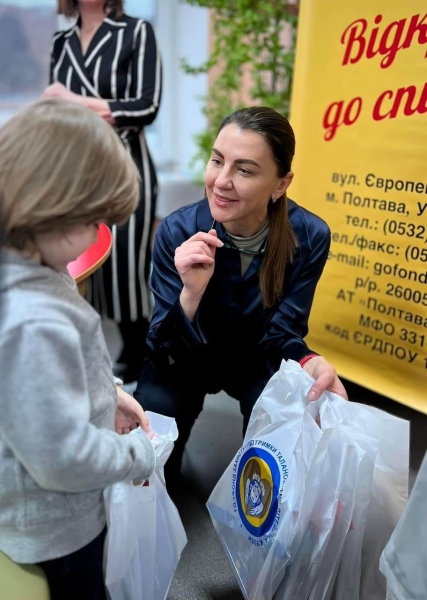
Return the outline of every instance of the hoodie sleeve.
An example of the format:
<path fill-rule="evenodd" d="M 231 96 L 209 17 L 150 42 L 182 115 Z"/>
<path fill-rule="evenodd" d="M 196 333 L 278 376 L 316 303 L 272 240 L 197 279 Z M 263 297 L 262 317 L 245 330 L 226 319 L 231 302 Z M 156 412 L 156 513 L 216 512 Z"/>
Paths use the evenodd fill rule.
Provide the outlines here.
<path fill-rule="evenodd" d="M 71 325 L 58 321 L 38 321 L 20 325 L 3 336 L 0 345 L 0 364 L 8 366 L 2 370 L 2 391 L 0 395 L 0 435 L 27 471 L 40 486 L 46 489 L 65 492 L 83 492 L 100 489 L 119 481 L 127 479 L 147 479 L 155 467 L 155 455 L 152 443 L 146 436 L 120 436 L 113 431 L 97 428 L 90 422 L 91 406 L 79 335 Z"/>

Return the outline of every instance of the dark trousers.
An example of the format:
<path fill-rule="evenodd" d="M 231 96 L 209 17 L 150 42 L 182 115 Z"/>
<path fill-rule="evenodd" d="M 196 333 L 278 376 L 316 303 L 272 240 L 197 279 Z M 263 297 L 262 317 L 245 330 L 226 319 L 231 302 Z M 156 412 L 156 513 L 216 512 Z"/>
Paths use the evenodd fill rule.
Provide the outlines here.
<path fill-rule="evenodd" d="M 209 393 L 216 393 L 222 390 L 240 402 L 240 409 L 243 416 L 243 433 L 246 430 L 253 407 L 270 376 L 253 378 L 250 372 L 245 372 L 244 376 L 237 373 L 235 377 L 228 376 L 220 378 L 216 381 L 201 380 L 196 372 L 190 374 L 181 370 L 175 365 L 171 366 L 168 370 L 160 372 L 156 370 L 151 361 L 146 361 L 138 381 L 134 396 L 144 409 L 174 418 L 177 424 L 179 436 L 175 444 L 174 449 L 165 467 L 165 476 L 169 481 L 179 474 L 184 450 L 193 426 L 203 407 L 205 395 Z"/>
<path fill-rule="evenodd" d="M 51 600 L 106 600 L 103 572 L 103 563 L 104 543 L 108 528 L 104 528 L 100 535 L 87 545 L 79 550 L 63 557 L 38 563 L 40 567 L 44 570 L 49 584 Z"/>
<path fill-rule="evenodd" d="M 142 367 L 144 359 L 147 353 L 145 340 L 148 329 L 148 321 L 141 317 L 140 319 L 134 322 L 127 320 L 122 320 L 118 325 L 123 343 L 123 348 L 120 356 L 117 362 L 121 362 L 133 367 L 138 368 L 138 374 Z"/>

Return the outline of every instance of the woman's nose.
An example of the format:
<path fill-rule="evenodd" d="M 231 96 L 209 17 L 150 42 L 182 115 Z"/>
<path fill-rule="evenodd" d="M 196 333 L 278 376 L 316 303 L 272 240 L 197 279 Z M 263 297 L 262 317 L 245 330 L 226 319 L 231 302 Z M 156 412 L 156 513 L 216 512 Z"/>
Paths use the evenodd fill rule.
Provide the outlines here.
<path fill-rule="evenodd" d="M 217 176 L 215 181 L 215 185 L 217 188 L 226 189 L 231 189 L 233 185 L 231 175 L 229 171 L 229 170 L 224 167 L 223 167 L 220 172 Z"/>

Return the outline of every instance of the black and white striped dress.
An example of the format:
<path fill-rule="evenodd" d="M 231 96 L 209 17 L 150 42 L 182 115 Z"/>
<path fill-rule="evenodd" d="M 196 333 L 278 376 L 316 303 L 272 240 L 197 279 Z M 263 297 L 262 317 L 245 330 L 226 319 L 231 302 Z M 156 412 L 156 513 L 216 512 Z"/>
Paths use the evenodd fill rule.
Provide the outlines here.
<path fill-rule="evenodd" d="M 152 26 L 146 21 L 124 15 L 120 20 L 106 17 L 91 41 L 86 53 L 82 55 L 80 39 L 80 22 L 67 31 L 60 32 L 54 35 L 51 56 L 51 83 L 59 82 L 75 93 L 107 100 L 115 121 L 115 129 L 133 158 L 141 174 L 140 204 L 126 225 L 112 227 L 113 241 L 111 257 L 91 278 L 88 288 L 88 298 L 96 309 L 119 323 L 148 319 L 150 315 L 150 297 L 148 283 L 151 256 L 150 241 L 154 218 L 157 187 L 156 175 L 144 135 L 144 127 L 152 123 L 158 111 L 161 95 L 161 63 Z"/>

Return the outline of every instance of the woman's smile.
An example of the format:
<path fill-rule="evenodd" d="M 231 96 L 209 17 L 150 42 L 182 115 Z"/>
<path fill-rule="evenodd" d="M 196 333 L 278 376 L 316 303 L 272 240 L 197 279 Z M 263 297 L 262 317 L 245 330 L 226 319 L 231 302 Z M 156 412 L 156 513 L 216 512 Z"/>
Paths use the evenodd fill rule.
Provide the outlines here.
<path fill-rule="evenodd" d="M 238 200 L 236 199 L 228 198 L 224 196 L 217 194 L 219 193 L 214 192 L 214 200 L 218 207 L 225 208 L 229 206 L 238 202 Z"/>

